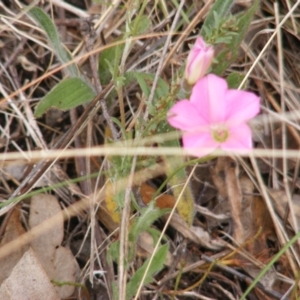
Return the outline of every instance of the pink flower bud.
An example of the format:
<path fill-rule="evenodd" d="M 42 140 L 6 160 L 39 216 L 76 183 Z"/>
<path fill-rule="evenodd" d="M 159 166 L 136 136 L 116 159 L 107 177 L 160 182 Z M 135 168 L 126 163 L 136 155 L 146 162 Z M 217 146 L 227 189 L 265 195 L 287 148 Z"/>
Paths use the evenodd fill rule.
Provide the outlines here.
<path fill-rule="evenodd" d="M 206 74 L 212 62 L 214 54 L 214 50 L 212 46 L 208 46 L 205 42 L 202 37 L 198 37 L 188 56 L 185 71 L 185 79 L 189 85 L 193 85 Z"/>

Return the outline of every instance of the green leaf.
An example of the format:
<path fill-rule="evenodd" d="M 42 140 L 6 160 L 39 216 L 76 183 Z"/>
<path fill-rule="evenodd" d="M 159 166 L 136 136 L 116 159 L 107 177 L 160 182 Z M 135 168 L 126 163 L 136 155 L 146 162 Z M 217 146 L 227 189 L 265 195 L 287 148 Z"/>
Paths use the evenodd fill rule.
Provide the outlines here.
<path fill-rule="evenodd" d="M 125 74 L 131 74 L 128 76 L 134 76 L 138 82 L 145 96 L 148 97 L 150 93 L 152 83 L 153 83 L 155 76 L 154 74 L 146 73 L 142 73 L 131 71 L 133 72 L 128 72 Z M 154 99 L 159 99 L 159 98 L 167 96 L 169 93 L 169 87 L 168 85 L 163 79 L 159 78 L 158 81 L 157 88 L 154 95 Z"/>
<path fill-rule="evenodd" d="M 215 40 L 215 44 L 219 44 L 223 43 L 226 44 L 230 44 L 230 43 L 232 39 L 232 35 L 228 36 L 219 37 Z"/>
<path fill-rule="evenodd" d="M 229 88 L 234 89 L 238 89 L 238 88 L 243 80 L 244 79 L 244 75 L 236 72 L 231 72 L 233 73 L 230 73 L 226 80 L 228 84 Z"/>
<path fill-rule="evenodd" d="M 120 241 L 116 241 L 112 243 L 111 243 L 108 249 L 107 254 L 107 261 L 110 262 L 115 261 L 113 262 L 118 262 L 119 258 Z"/>
<path fill-rule="evenodd" d="M 127 72 L 126 74 L 130 73 L 129 77 L 130 76 L 134 76 L 137 81 L 142 91 L 146 98 L 148 98 L 150 94 L 152 84 L 153 84 L 154 79 L 155 75 L 153 74 L 147 73 L 131 72 Z M 163 79 L 159 78 L 157 83 L 157 87 L 155 91 L 152 103 L 145 102 L 148 104 L 148 108 L 151 115 L 155 115 L 155 105 L 160 98 L 165 97 L 169 94 L 169 86 L 165 82 Z"/>
<path fill-rule="evenodd" d="M 151 21 L 148 17 L 144 16 L 140 16 L 140 17 L 135 19 L 132 27 L 135 28 L 134 32 L 131 33 L 134 35 L 140 35 L 147 31 L 150 27 L 151 25 Z"/>
<path fill-rule="evenodd" d="M 149 268 L 144 281 L 144 285 L 147 284 L 151 283 L 153 280 L 153 275 L 161 270 L 162 270 L 163 267 L 167 257 L 168 247 L 167 243 L 166 245 L 161 246 L 155 254 L 151 264 Z M 127 285 L 127 288 L 126 299 L 130 300 L 131 298 L 135 296 L 141 281 L 143 277 L 150 260 L 150 258 L 148 258 L 142 266 L 142 267 L 138 269 L 132 277 L 130 281 Z"/>
<path fill-rule="evenodd" d="M 36 108 L 35 113 L 35 117 L 40 117 L 44 113 L 51 107 L 55 107 L 62 110 L 67 110 L 75 107 L 81 104 L 91 101 L 96 95 L 93 89 L 85 82 L 79 78 L 70 78 L 63 80 L 54 87 L 39 103 Z"/>
<path fill-rule="evenodd" d="M 140 73 L 136 73 L 134 72 L 133 74 L 136 78 L 141 89 L 144 95 L 148 98 L 150 94 L 151 86 L 149 83 L 149 80 L 147 83 L 147 79 L 146 76 L 143 76 L 147 74 Z"/>
<path fill-rule="evenodd" d="M 256 0 L 252 6 L 245 12 L 241 13 L 237 18 L 237 29 L 234 35 L 231 36 L 231 40 L 230 44 L 225 45 L 225 48 L 217 57 L 218 64 L 215 64 L 212 69 L 212 72 L 220 76 L 226 69 L 237 57 L 239 48 L 244 36 L 246 33 L 260 2 L 259 0 Z"/>
<path fill-rule="evenodd" d="M 153 244 L 155 245 L 158 241 L 161 233 L 162 232 L 154 228 L 149 228 L 147 231 L 151 236 L 153 240 Z"/>
<path fill-rule="evenodd" d="M 63 64 L 69 62 L 73 59 L 71 55 L 62 45 L 56 28 L 52 21 L 49 17 L 43 10 L 38 7 L 34 7 L 28 11 L 29 14 L 35 21 L 46 33 L 49 40 L 52 44 L 55 52 L 58 58 Z M 76 77 L 80 75 L 79 74 L 76 64 L 71 64 L 67 66 L 68 73 L 69 72 L 72 77 Z"/>
<path fill-rule="evenodd" d="M 154 202 L 151 202 L 149 205 L 141 210 L 141 216 L 137 217 L 132 225 L 130 229 L 129 236 L 129 240 L 130 244 L 128 256 L 126 258 L 127 261 L 132 261 L 134 258 L 135 250 L 135 246 L 137 242 L 138 237 L 141 232 L 148 232 L 152 236 L 154 243 L 158 240 L 160 232 L 150 227 L 154 221 L 165 214 L 171 210 L 167 209 L 160 209 L 154 206 Z M 108 251 L 108 259 L 118 262 L 119 256 L 119 241 L 118 241 L 111 244 Z M 123 198 L 124 200 L 124 195 Z"/>
<path fill-rule="evenodd" d="M 124 47 L 123 43 L 106 49 L 100 53 L 99 60 L 99 69 L 98 67 L 100 81 L 103 85 L 107 85 L 110 81 L 112 79 L 116 64 L 118 67 L 120 62 L 120 57 L 119 52 L 123 53 Z"/>
<path fill-rule="evenodd" d="M 150 202 L 148 206 L 142 209 L 140 217 L 136 218 L 131 228 L 129 238 L 133 243 L 134 245 L 140 233 L 144 231 L 148 231 L 148 230 L 153 223 L 155 221 L 162 216 L 168 211 L 170 210 L 166 209 L 162 209 L 155 207 L 153 200 L 152 202 Z"/>
<path fill-rule="evenodd" d="M 260 3 L 260 0 L 256 0 L 246 13 L 244 12 L 239 14 L 240 18 L 238 18 L 238 32 L 236 32 L 240 34 L 236 34 L 233 38 L 233 43 L 240 45 L 247 31 L 256 12 Z"/>
<path fill-rule="evenodd" d="M 209 14 L 207 16 L 200 32 L 200 35 L 204 37 L 204 39 L 206 39 L 210 37 L 208 32 L 210 28 L 215 28 L 219 27 L 219 22 L 227 15 L 230 10 L 230 9 L 234 2 L 234 0 L 217 0 L 214 4 L 210 10 Z"/>

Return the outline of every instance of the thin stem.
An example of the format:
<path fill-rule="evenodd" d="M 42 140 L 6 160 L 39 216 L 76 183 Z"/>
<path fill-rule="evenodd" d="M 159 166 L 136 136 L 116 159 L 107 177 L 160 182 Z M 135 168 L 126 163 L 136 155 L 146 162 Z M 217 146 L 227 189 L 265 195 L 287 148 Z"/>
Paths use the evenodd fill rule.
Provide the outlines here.
<path fill-rule="evenodd" d="M 99 95 L 102 91 L 102 88 L 100 80 L 98 74 L 97 65 L 95 57 L 95 54 L 92 54 L 93 47 L 96 35 L 95 32 L 94 28 L 91 23 L 90 20 L 86 19 L 81 23 L 80 28 L 80 30 L 82 35 L 84 39 L 87 52 L 91 53 L 89 56 L 90 65 L 95 86 L 97 92 Z M 103 99 L 100 99 L 99 101 L 103 114 L 104 117 L 112 133 L 112 134 L 114 141 L 118 141 L 118 134 L 108 110 L 106 103 Z"/>

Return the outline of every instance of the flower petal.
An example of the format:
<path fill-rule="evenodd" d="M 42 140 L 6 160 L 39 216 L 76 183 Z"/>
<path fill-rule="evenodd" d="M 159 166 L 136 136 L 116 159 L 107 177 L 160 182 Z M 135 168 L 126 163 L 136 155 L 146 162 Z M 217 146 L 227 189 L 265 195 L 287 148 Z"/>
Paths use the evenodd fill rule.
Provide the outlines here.
<path fill-rule="evenodd" d="M 228 139 L 223 143 L 220 146 L 221 149 L 228 151 L 247 152 L 253 148 L 252 141 L 252 137 L 251 130 L 247 124 L 239 124 L 238 126 L 234 127 L 229 130 L 230 131 Z"/>
<path fill-rule="evenodd" d="M 190 101 L 197 107 L 198 107 L 203 119 L 206 119 L 209 124 L 219 124 L 224 122 L 226 109 L 225 111 L 226 104 L 225 97 L 227 90 L 227 84 L 225 80 L 213 74 L 210 74 L 197 81 L 192 91 Z"/>
<path fill-rule="evenodd" d="M 202 157 L 207 155 L 216 149 L 219 145 L 212 137 L 210 132 L 204 132 L 199 134 L 185 133 L 182 138 L 183 146 L 186 151 L 190 154 L 197 157 Z"/>
<path fill-rule="evenodd" d="M 198 127 L 204 126 L 207 124 L 205 120 L 201 117 L 201 115 L 195 105 L 190 102 L 191 101 L 186 100 L 182 100 L 178 102 L 169 110 L 167 119 L 171 126 L 172 126 L 179 129 L 187 131 L 192 130 Z"/>
<path fill-rule="evenodd" d="M 234 126 L 249 120 L 254 117 L 259 113 L 260 107 L 260 98 L 251 92 L 235 90 L 228 90 L 226 94 L 226 104 L 227 102 L 226 111 L 226 118 L 225 116 L 226 123 L 229 127 Z"/>

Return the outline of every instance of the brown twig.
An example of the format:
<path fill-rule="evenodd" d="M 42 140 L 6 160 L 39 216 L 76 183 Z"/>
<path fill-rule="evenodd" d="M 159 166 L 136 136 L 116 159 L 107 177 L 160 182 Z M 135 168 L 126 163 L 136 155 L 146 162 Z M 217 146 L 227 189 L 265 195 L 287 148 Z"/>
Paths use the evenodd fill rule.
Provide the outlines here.
<path fill-rule="evenodd" d="M 92 52 L 95 39 L 96 35 L 94 28 L 89 19 L 84 19 L 80 24 L 80 30 L 84 40 L 87 52 Z M 99 100 L 103 115 L 112 133 L 112 134 L 114 141 L 117 141 L 119 136 L 109 113 L 108 110 L 106 103 L 103 99 Z M 98 94 L 102 92 L 102 88 L 100 80 L 97 69 L 97 65 L 96 61 L 95 56 L 94 54 L 90 54 L 89 57 L 90 65 L 95 86 L 96 90 Z"/>

